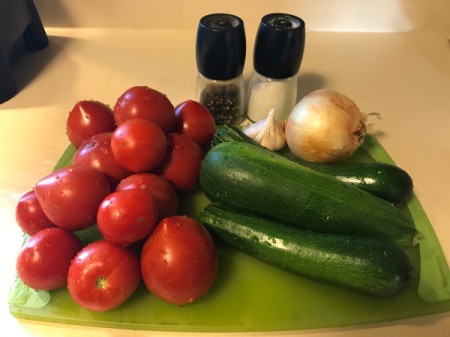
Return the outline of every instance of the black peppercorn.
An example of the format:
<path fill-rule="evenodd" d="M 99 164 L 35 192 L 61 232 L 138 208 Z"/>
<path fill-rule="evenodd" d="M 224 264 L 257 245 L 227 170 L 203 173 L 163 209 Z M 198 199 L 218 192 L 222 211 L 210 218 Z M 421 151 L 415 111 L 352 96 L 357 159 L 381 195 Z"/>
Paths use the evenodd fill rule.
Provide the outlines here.
<path fill-rule="evenodd" d="M 245 42 L 245 34 L 243 21 L 239 17 L 229 14 L 217 13 L 204 16 L 199 22 L 196 45 L 196 57 L 198 70 L 197 87 L 197 99 L 209 109 L 218 125 L 240 124 L 244 116 L 243 82 L 242 73 L 244 65 L 246 49 Z"/>
<path fill-rule="evenodd" d="M 242 119 L 243 115 L 242 106 L 242 91 L 240 87 L 234 84 L 228 85 L 207 85 L 200 94 L 200 101 L 212 114 L 217 125 L 227 125 L 238 124 Z"/>

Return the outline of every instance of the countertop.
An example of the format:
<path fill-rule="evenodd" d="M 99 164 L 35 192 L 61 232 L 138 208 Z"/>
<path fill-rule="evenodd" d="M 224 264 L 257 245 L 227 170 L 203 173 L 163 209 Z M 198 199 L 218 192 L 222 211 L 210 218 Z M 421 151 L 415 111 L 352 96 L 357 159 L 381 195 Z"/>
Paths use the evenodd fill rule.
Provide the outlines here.
<path fill-rule="evenodd" d="M 362 5 L 357 1 L 245 1 L 210 2 L 201 0 L 187 2 L 177 1 L 129 2 L 122 0 L 111 3 L 104 1 L 51 1 L 35 0 L 51 44 L 45 50 L 26 54 L 13 66 L 19 90 L 15 97 L 0 106 L 0 220 L 3 230 L 0 241 L 2 281 L 0 285 L 0 315 L 5 329 L 15 336 L 115 336 L 167 336 L 175 333 L 121 330 L 74 326 L 17 320 L 10 315 L 7 302 L 8 292 L 14 276 L 15 258 L 22 241 L 22 235 L 14 219 L 15 206 L 19 197 L 33 186 L 35 182 L 49 172 L 68 144 L 65 129 L 66 116 L 77 100 L 96 99 L 112 105 L 123 90 L 135 85 L 147 85 L 165 93 L 174 104 L 193 98 L 197 73 L 195 62 L 195 35 L 199 17 L 212 12 L 228 12 L 239 16 L 245 21 L 248 45 L 244 78 L 251 76 L 253 43 L 260 17 L 269 12 L 288 12 L 303 17 L 307 27 L 305 54 L 298 77 L 298 98 L 312 90 L 324 87 L 337 89 L 352 98 L 364 112 L 378 112 L 382 120 L 375 120 L 372 132 L 398 165 L 405 169 L 414 179 L 415 191 L 439 239 L 446 258 L 450 261 L 450 208 L 448 204 L 450 153 L 450 0 L 365 1 Z M 219 334 L 225 336 L 375 336 L 422 335 L 447 336 L 450 329 L 450 313 L 370 326 L 344 327 L 323 330 L 233 334 Z M 180 336 L 192 336 L 197 334 L 180 332 Z"/>

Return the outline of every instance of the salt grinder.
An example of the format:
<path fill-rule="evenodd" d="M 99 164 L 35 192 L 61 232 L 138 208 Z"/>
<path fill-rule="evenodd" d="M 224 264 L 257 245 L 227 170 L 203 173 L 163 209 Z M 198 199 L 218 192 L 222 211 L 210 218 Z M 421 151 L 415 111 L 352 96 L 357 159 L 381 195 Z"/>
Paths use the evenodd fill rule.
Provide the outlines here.
<path fill-rule="evenodd" d="M 244 119 L 244 94 L 243 71 L 246 53 L 246 45 L 244 23 L 239 17 L 229 14 L 216 13 L 207 15 L 200 19 L 197 33 L 196 48 L 196 58 L 198 71 L 197 84 L 197 100 L 207 107 L 214 117 L 217 125 L 231 125 L 238 124 Z"/>
<path fill-rule="evenodd" d="M 275 109 L 275 120 L 282 121 L 286 119 L 295 105 L 297 97 L 297 76 L 303 56 L 305 41 L 305 24 L 302 19 L 294 15 L 279 13 L 273 13 L 264 16 L 261 20 L 256 37 L 254 51 L 254 69 L 250 83 L 247 110 L 247 116 L 253 123 L 266 117 L 271 109 Z"/>

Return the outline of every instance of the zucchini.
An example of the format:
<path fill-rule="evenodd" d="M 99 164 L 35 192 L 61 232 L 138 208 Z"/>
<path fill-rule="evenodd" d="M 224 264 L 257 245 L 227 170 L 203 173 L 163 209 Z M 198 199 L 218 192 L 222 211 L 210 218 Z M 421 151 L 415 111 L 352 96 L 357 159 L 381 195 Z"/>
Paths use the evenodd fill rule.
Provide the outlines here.
<path fill-rule="evenodd" d="M 213 138 L 212 145 L 214 146 L 221 143 L 228 142 L 243 142 L 258 146 L 261 146 L 249 137 L 241 130 L 239 126 L 227 125 L 222 126 L 218 126 L 215 133 Z"/>
<path fill-rule="evenodd" d="M 360 237 L 331 234 L 326 234 L 305 230 L 275 222 L 259 217 L 244 214 L 211 202 L 200 215 L 199 219 L 214 236 L 247 254 L 276 267 L 298 275 L 380 297 L 391 297 L 403 291 L 408 284 L 414 272 L 414 265 L 408 254 L 401 248 L 390 241 L 371 237 Z"/>
<path fill-rule="evenodd" d="M 392 240 L 403 246 L 416 244 L 420 236 L 410 216 L 390 203 L 351 185 L 343 183 L 330 176 L 300 165 L 261 147 L 239 142 L 220 143 L 210 149 L 203 160 L 200 172 L 200 185 L 209 199 L 231 207 L 251 212 L 283 222 L 323 232 L 355 235 L 384 237 Z"/>
<path fill-rule="evenodd" d="M 413 180 L 407 172 L 397 166 L 385 163 L 349 163 L 345 164 L 341 163 L 337 164 L 331 163 L 324 164 L 305 161 L 294 156 L 287 146 L 277 153 L 293 161 L 317 171 L 334 176 L 338 180 L 353 185 L 394 204 L 400 204 L 405 202 L 411 196 L 413 189 Z M 218 129 L 214 138 L 214 144 L 233 141 L 239 142 L 243 142 L 258 146 L 260 146 L 250 138 L 237 126 L 225 126 Z"/>
<path fill-rule="evenodd" d="M 405 171 L 399 167 L 390 164 L 378 162 L 368 163 L 327 164 L 310 162 L 304 161 L 296 157 L 286 148 L 279 153 L 289 159 L 317 171 L 334 176 L 337 179 L 345 183 L 348 183 L 387 201 L 397 205 L 406 202 L 411 195 L 413 190 L 413 182 L 411 176 Z"/>

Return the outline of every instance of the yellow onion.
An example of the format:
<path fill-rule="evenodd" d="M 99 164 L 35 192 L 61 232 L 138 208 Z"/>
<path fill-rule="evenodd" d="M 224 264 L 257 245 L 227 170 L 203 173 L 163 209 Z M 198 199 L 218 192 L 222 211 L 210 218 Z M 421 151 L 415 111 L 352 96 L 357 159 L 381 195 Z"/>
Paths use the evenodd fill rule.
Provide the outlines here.
<path fill-rule="evenodd" d="M 334 162 L 342 160 L 350 156 L 362 144 L 366 131 L 366 125 L 367 117 L 350 98 L 335 90 L 329 89 L 319 89 L 311 92 L 302 98 L 296 105 L 291 112 L 286 122 L 285 134 L 287 143 L 289 148 L 294 155 L 304 160 L 314 162 Z"/>

